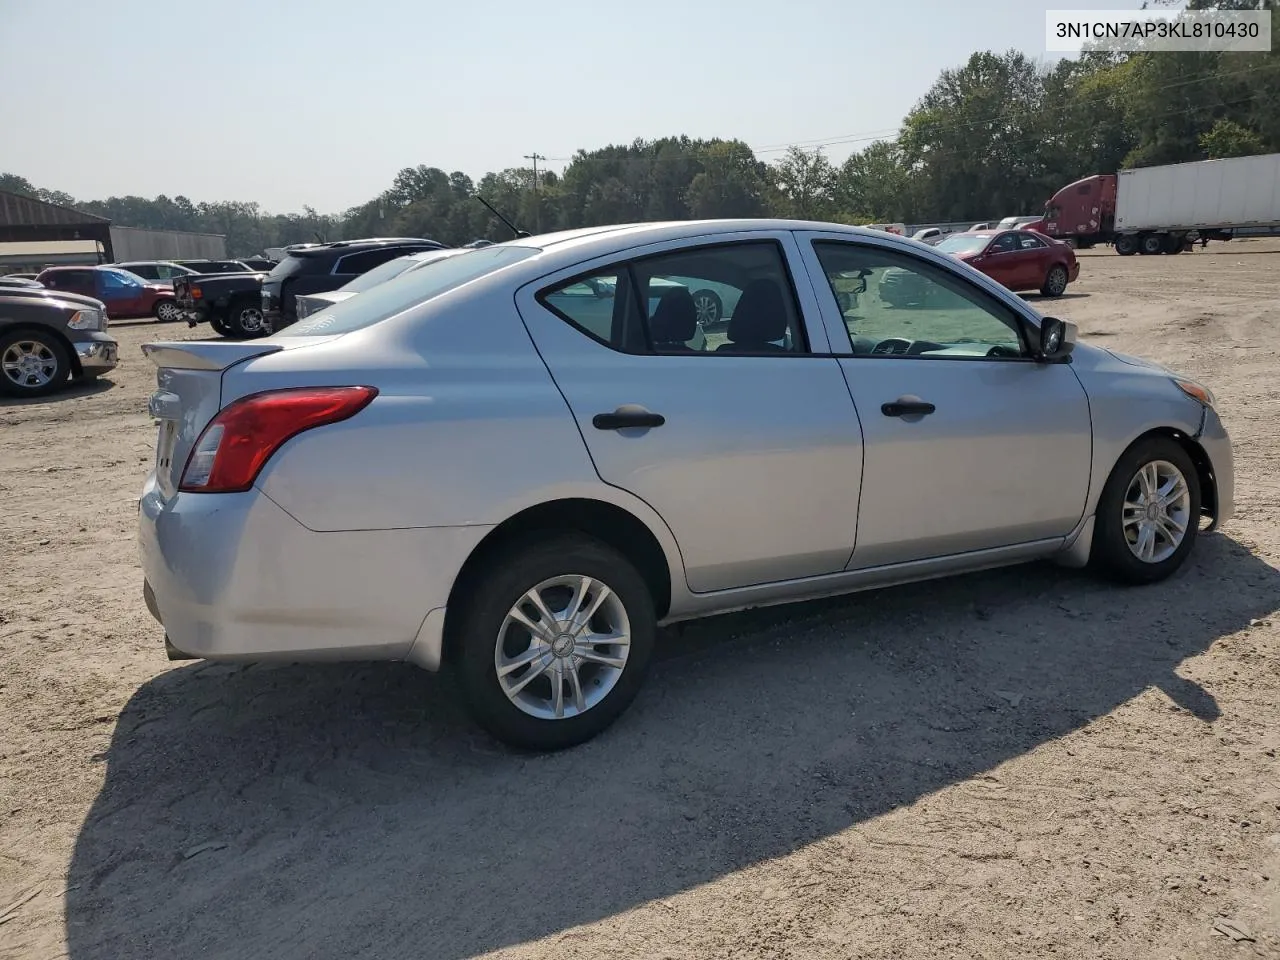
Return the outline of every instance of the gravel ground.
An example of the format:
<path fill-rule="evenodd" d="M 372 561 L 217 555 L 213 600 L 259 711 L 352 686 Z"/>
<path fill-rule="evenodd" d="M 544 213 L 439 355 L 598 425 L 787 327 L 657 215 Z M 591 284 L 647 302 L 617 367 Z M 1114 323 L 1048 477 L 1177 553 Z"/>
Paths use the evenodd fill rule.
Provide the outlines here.
<path fill-rule="evenodd" d="M 1085 252 L 1081 280 L 1051 310 L 1080 324 L 1086 338 L 1172 364 L 1212 385 L 1236 444 L 1238 515 L 1170 583 L 1122 590 L 1052 566 L 1034 566 L 705 621 L 666 636 L 650 683 L 620 724 L 588 746 L 550 757 L 515 756 L 473 730 L 444 681 L 403 665 L 243 666 L 168 663 L 140 595 L 134 500 L 151 458 L 155 432 L 144 406 L 155 377 L 137 347 L 147 339 L 199 335 L 179 325 L 117 324 L 124 362 L 110 380 L 35 403 L 0 405 L 0 958 L 459 958 L 491 953 L 508 958 L 1157 958 L 1280 957 L 1280 539 L 1279 242 L 1249 240 L 1158 259 Z"/>

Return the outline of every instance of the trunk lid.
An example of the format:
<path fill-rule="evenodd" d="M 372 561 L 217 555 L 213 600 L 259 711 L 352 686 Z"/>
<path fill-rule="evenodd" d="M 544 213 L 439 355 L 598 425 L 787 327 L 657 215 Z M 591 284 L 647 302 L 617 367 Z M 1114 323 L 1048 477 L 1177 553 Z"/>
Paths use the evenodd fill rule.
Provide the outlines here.
<path fill-rule="evenodd" d="M 190 451 L 203 429 L 221 409 L 222 378 L 225 371 L 236 365 L 293 346 L 278 342 L 178 341 L 143 344 L 142 350 L 157 366 L 157 389 L 149 398 L 148 411 L 158 422 L 158 429 L 154 470 L 158 486 L 166 499 L 173 496 L 176 491 Z"/>

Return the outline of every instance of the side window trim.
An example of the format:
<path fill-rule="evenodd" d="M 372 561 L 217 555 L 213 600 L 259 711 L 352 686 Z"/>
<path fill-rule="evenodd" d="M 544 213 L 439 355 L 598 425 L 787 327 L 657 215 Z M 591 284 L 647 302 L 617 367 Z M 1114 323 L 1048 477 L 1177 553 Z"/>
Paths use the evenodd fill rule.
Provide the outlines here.
<path fill-rule="evenodd" d="M 848 329 L 836 298 L 828 283 L 825 270 L 817 256 L 815 244 L 827 242 L 848 244 L 874 251 L 881 251 L 942 269 L 946 268 L 913 251 L 902 250 L 895 244 L 874 238 L 821 231 L 798 231 L 794 235 L 800 247 L 800 257 L 817 298 L 825 331 L 830 341 L 839 344 L 851 343 Z M 812 355 L 881 362 L 886 359 L 939 360 L 963 362 L 1018 363 L 1036 363 L 1030 355 L 1030 344 L 1038 327 L 1039 319 L 1022 300 L 989 278 L 982 279 L 999 289 L 990 290 L 973 278 L 957 274 L 955 278 L 976 299 L 993 313 L 1004 312 L 1016 322 L 1018 339 L 1026 356 L 1018 357 L 894 355 L 890 356 L 860 354 L 832 347 L 829 353 Z"/>
<path fill-rule="evenodd" d="M 796 237 L 789 231 L 761 231 L 738 234 L 689 238 L 677 243 L 664 243 L 630 251 L 625 255 L 603 258 L 589 269 L 569 274 L 555 274 L 550 283 L 544 278 L 533 283 L 533 298 L 536 303 L 591 339 L 612 351 L 629 355 L 678 356 L 673 354 L 655 352 L 647 322 L 641 325 L 647 346 L 645 350 L 625 349 L 602 339 L 547 302 L 547 297 L 567 287 L 610 272 L 627 277 L 627 284 L 633 300 L 632 309 L 637 309 L 647 321 L 648 313 L 636 281 L 635 265 L 650 260 L 676 256 L 687 252 L 764 243 L 774 246 L 786 281 L 784 295 L 790 297 L 802 349 L 778 354 L 725 352 L 724 356 L 740 357 L 832 357 L 829 334 L 824 325 L 820 304 Z M 714 351 L 689 353 L 693 356 L 719 355 Z"/>

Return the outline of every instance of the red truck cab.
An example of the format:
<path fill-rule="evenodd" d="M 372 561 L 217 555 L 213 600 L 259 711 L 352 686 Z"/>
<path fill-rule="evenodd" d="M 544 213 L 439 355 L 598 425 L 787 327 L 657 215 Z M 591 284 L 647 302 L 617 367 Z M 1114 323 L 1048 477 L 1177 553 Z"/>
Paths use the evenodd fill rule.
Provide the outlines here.
<path fill-rule="evenodd" d="M 1087 247 L 1110 238 L 1114 223 L 1117 192 L 1117 176 L 1110 174 L 1091 176 L 1067 185 L 1055 193 L 1047 203 L 1044 218 L 1040 223 L 1028 226 L 1056 239 L 1074 239 L 1080 247 Z"/>

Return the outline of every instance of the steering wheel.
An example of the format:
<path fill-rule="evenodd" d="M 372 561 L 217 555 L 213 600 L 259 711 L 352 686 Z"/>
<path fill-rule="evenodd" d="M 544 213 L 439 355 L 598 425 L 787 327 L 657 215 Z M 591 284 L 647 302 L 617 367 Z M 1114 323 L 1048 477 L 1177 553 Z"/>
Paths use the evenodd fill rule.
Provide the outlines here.
<path fill-rule="evenodd" d="M 1015 359 L 1021 356 L 1020 352 L 1012 348 L 998 344 L 993 346 L 987 351 L 986 356 L 990 358 L 1011 358 Z"/>
<path fill-rule="evenodd" d="M 912 345 L 912 341 L 902 338 L 888 338 L 877 343 L 869 352 L 873 355 L 890 355 L 907 354 L 910 350 Z"/>

